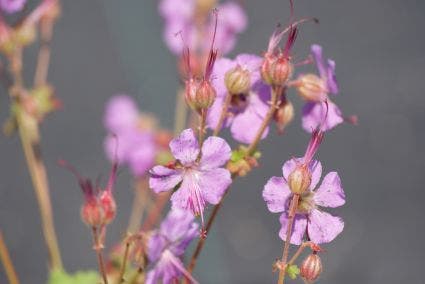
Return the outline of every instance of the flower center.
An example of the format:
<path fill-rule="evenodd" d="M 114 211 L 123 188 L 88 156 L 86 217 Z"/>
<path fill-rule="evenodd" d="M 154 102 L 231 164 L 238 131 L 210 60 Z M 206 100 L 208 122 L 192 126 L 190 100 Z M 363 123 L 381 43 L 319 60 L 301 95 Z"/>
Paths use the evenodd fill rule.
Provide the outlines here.
<path fill-rule="evenodd" d="M 242 94 L 236 94 L 232 95 L 231 102 L 231 106 L 230 110 L 234 113 L 240 113 L 244 111 L 247 106 L 249 102 L 248 95 L 246 94 L 240 93 Z"/>
<path fill-rule="evenodd" d="M 316 206 L 314 200 L 314 193 L 311 191 L 307 191 L 307 192 L 301 195 L 299 201 L 297 209 L 297 213 L 302 214 L 306 214 L 311 212 Z"/>

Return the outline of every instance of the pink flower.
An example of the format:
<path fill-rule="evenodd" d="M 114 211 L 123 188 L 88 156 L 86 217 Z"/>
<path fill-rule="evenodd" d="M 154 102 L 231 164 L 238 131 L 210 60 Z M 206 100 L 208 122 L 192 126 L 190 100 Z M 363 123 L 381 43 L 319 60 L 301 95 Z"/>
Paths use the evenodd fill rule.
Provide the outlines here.
<path fill-rule="evenodd" d="M 227 169 L 221 168 L 230 158 L 231 154 L 231 149 L 224 139 L 218 137 L 212 136 L 206 139 L 200 149 L 199 145 L 194 133 L 191 129 L 186 129 L 176 138 L 170 142 L 170 148 L 173 155 L 177 161 L 174 165 L 169 167 L 163 166 L 154 166 L 150 172 L 151 176 L 149 182 L 150 187 L 157 193 L 171 190 L 177 188 L 171 197 L 173 208 L 180 208 L 191 211 L 194 215 L 200 215 L 203 223 L 203 214 L 206 203 L 215 204 L 219 203 L 223 195 L 232 181 L 230 173 Z"/>
<path fill-rule="evenodd" d="M 26 3 L 26 0 L 0 0 L 0 10 L 10 14 L 21 11 L 24 7 Z"/>
<path fill-rule="evenodd" d="M 324 178 L 320 186 L 317 188 L 322 172 L 322 167 L 320 162 L 312 159 L 308 164 L 308 168 L 312 175 L 311 182 L 309 189 L 301 195 L 298 205 L 298 209 L 296 213 L 290 243 L 297 245 L 301 244 L 302 240 L 306 238 L 317 244 L 330 242 L 338 236 L 342 231 L 344 227 L 344 223 L 341 218 L 322 211 L 321 207 L 328 207 L 333 208 L 341 206 L 345 203 L 345 195 L 337 172 L 330 172 Z M 283 177 L 271 177 L 263 189 L 263 198 L 266 202 L 268 208 L 272 213 L 283 212 L 280 218 L 281 228 L 279 234 L 280 238 L 285 240 L 287 231 L 289 204 L 293 194 L 288 185 L 288 177 L 294 170 L 300 164 L 305 162 L 306 158 L 294 158 L 284 163 L 282 170 L 283 172 Z"/>

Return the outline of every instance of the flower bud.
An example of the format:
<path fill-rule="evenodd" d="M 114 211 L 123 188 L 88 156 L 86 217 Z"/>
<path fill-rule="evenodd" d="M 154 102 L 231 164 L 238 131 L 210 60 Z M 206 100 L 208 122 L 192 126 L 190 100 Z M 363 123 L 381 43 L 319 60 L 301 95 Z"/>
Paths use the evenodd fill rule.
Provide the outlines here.
<path fill-rule="evenodd" d="M 81 217 L 84 223 L 88 225 L 88 226 L 95 227 L 102 225 L 104 221 L 104 212 L 102 208 L 99 204 L 96 199 L 91 198 L 87 200 L 86 201 L 81 208 Z"/>
<path fill-rule="evenodd" d="M 235 67 L 226 72 L 224 79 L 225 80 L 225 84 L 227 89 L 230 94 L 237 94 L 246 93 L 249 91 L 250 87 L 250 74 L 248 70 L 244 70 L 242 67 L 238 66 Z"/>
<path fill-rule="evenodd" d="M 327 96 L 327 89 L 325 83 L 322 79 L 317 76 L 313 74 L 307 74 L 302 76 L 298 79 L 297 86 L 297 90 L 299 95 L 306 100 L 311 101 L 319 102 L 325 100 Z"/>
<path fill-rule="evenodd" d="M 292 120 L 294 116 L 294 109 L 293 105 L 290 101 L 286 101 L 285 103 L 280 106 L 279 107 L 276 111 L 274 115 L 274 118 L 277 124 L 278 129 L 279 133 L 283 133 L 283 132 L 285 128 Z"/>
<path fill-rule="evenodd" d="M 117 206 L 111 191 L 106 190 L 102 192 L 100 199 L 100 204 L 102 208 L 104 213 L 103 224 L 108 224 L 115 218 Z"/>
<path fill-rule="evenodd" d="M 193 79 L 189 79 L 191 80 L 187 80 L 185 84 L 185 99 L 187 104 L 193 109 L 195 109 L 196 101 L 196 94 L 198 86 L 198 83 Z"/>
<path fill-rule="evenodd" d="M 309 187 L 311 183 L 311 174 L 307 166 L 303 165 L 296 167 L 289 176 L 288 179 L 288 184 L 291 191 L 295 194 L 301 194 L 305 192 Z"/>
<path fill-rule="evenodd" d="M 272 85 L 284 85 L 290 77 L 292 73 L 293 68 L 288 57 L 283 54 L 279 54 L 278 56 L 266 55 L 260 70 L 262 78 L 267 84 Z"/>
<path fill-rule="evenodd" d="M 212 106 L 216 97 L 216 92 L 214 88 L 211 84 L 210 81 L 204 80 L 200 83 L 200 84 L 196 92 L 196 107 L 199 109 L 206 109 Z"/>
<path fill-rule="evenodd" d="M 313 253 L 308 256 L 302 263 L 300 269 L 300 273 L 301 277 L 305 279 L 308 283 L 312 283 L 318 279 L 322 272 L 322 263 L 320 258 L 317 254 Z"/>

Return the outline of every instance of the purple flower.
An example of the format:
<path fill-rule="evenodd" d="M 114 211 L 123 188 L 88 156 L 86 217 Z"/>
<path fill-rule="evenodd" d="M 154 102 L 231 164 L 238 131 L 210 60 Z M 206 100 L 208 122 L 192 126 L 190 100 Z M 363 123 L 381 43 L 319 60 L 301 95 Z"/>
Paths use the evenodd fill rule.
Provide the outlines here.
<path fill-rule="evenodd" d="M 204 51 L 210 48 L 211 37 L 213 33 L 215 22 L 212 18 L 207 19 L 205 26 L 200 26 L 196 24 L 196 18 L 201 11 L 197 10 L 197 5 L 196 0 L 161 0 L 159 7 L 159 11 L 165 22 L 163 37 L 169 49 L 176 54 L 181 54 L 184 47 L 188 46 L 190 50 L 198 50 L 200 49 Z M 219 49 L 222 54 L 229 52 L 234 47 L 236 40 L 236 34 L 240 33 L 246 28 L 247 20 L 245 13 L 238 4 L 231 2 L 227 2 L 217 7 L 219 12 L 219 20 L 215 46 Z M 199 38 L 201 35 L 209 35 L 205 38 Z M 181 33 L 181 37 L 175 34 Z"/>
<path fill-rule="evenodd" d="M 322 54 L 322 47 L 319 45 L 311 45 L 311 51 L 316 63 L 319 72 L 320 78 L 315 75 L 305 75 L 301 76 L 300 81 L 307 80 L 317 84 L 317 91 L 299 88 L 300 93 L 303 93 L 308 102 L 304 105 L 302 123 L 303 127 L 306 131 L 310 132 L 320 126 L 324 132 L 333 128 L 344 121 L 344 118 L 341 111 L 338 106 L 329 99 L 329 94 L 338 94 L 338 86 L 335 74 L 335 61 L 328 59 L 326 63 L 324 62 Z"/>
<path fill-rule="evenodd" d="M 10 14 L 21 11 L 24 7 L 26 3 L 26 0 L 0 0 L 0 10 Z"/>
<path fill-rule="evenodd" d="M 305 236 L 313 242 L 317 244 L 330 242 L 338 236 L 343 230 L 344 224 L 342 219 L 322 211 L 320 207 L 328 207 L 333 208 L 341 206 L 345 203 L 345 195 L 337 172 L 330 172 L 324 178 L 320 186 L 316 188 L 320 179 L 322 171 L 322 167 L 319 161 L 313 160 L 308 164 L 312 177 L 309 190 L 300 196 L 297 210 L 294 221 L 293 230 L 290 241 L 292 244 L 299 245 Z M 288 177 L 297 166 L 305 161 L 305 158 L 295 158 L 286 162 L 282 167 L 283 177 L 271 177 L 263 189 L 263 198 L 266 202 L 269 210 L 274 213 L 283 212 L 280 218 L 281 228 L 279 235 L 281 239 L 285 240 L 287 229 L 289 205 L 293 195 L 287 183 Z"/>
<path fill-rule="evenodd" d="M 142 176 L 154 165 L 157 149 L 155 142 L 154 134 L 151 130 L 141 127 L 142 121 L 142 117 L 138 110 L 137 106 L 131 97 L 123 95 L 119 95 L 110 99 L 106 107 L 104 119 L 104 124 L 109 133 L 104 142 L 105 152 L 110 160 L 114 160 L 116 154 L 116 157 L 120 163 L 128 165 L 135 176 Z M 118 149 L 115 154 L 115 148 L 116 140 L 118 140 Z"/>
<path fill-rule="evenodd" d="M 178 209 L 172 209 L 162 223 L 159 230 L 153 232 L 149 239 L 147 246 L 147 255 L 150 263 L 154 263 L 154 268 L 149 271 L 147 275 L 146 284 L 164 283 L 162 284 L 174 283 L 173 281 L 178 280 L 183 274 L 190 279 L 193 283 L 197 283 L 188 273 L 185 269 L 180 257 L 183 255 L 185 250 L 192 240 L 197 236 L 198 226 L 194 221 L 194 216 L 190 213 L 186 211 Z"/>
<path fill-rule="evenodd" d="M 216 61 L 213 72 L 213 84 L 217 92 L 217 96 L 215 101 L 208 113 L 207 120 L 207 124 L 209 128 L 213 129 L 217 126 L 222 110 L 223 104 L 228 92 L 225 85 L 224 80 L 226 72 L 235 67 L 239 66 L 248 71 L 251 77 L 251 88 L 250 93 L 233 95 L 231 104 L 228 110 L 230 114 L 225 121 L 224 126 L 229 127 L 234 139 L 240 142 L 249 144 L 253 140 L 269 109 L 267 102 L 270 98 L 270 88 L 261 81 L 259 70 L 262 62 L 262 58 L 258 56 L 249 54 L 241 54 L 233 60 L 222 58 Z M 266 137 L 268 133 L 268 127 L 264 132 L 262 138 Z"/>
<path fill-rule="evenodd" d="M 211 204 L 218 204 L 226 190 L 232 181 L 230 173 L 227 169 L 221 168 L 230 158 L 231 154 L 231 149 L 224 139 L 218 137 L 212 136 L 206 139 L 200 149 L 194 133 L 191 129 L 186 129 L 176 138 L 170 142 L 170 148 L 173 155 L 177 160 L 174 166 L 170 167 L 160 166 L 156 166 L 150 171 L 151 175 L 149 182 L 150 187 L 157 193 L 171 190 L 175 187 L 178 187 L 171 197 L 173 208 L 180 208 L 192 211 L 196 215 L 201 215 L 202 225 L 203 223 L 203 212 L 207 202 Z"/>

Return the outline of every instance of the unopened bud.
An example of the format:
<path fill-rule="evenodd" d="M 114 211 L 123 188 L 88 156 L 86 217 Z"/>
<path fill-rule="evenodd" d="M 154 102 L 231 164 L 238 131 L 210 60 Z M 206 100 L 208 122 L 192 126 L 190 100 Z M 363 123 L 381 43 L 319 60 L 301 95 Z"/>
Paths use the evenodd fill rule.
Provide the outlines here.
<path fill-rule="evenodd" d="M 99 204 L 96 199 L 88 199 L 83 205 L 81 208 L 81 217 L 84 223 L 92 227 L 96 227 L 104 224 L 104 212 L 102 208 Z"/>
<path fill-rule="evenodd" d="M 308 256 L 302 263 L 300 269 L 300 273 L 301 277 L 305 279 L 308 283 L 312 283 L 318 279 L 322 272 L 322 263 L 320 258 L 317 254 L 313 253 Z"/>
<path fill-rule="evenodd" d="M 246 93 L 249 91 L 250 87 L 250 74 L 248 70 L 244 70 L 242 67 L 238 66 L 235 67 L 226 72 L 224 80 L 225 80 L 225 84 L 227 89 L 230 94 L 241 94 Z"/>
<path fill-rule="evenodd" d="M 214 101 L 216 96 L 216 92 L 214 88 L 208 80 L 202 80 L 199 84 L 193 79 L 191 79 L 186 82 L 186 89 L 185 95 L 186 101 L 191 108 L 197 111 L 199 111 L 204 109 L 208 109 L 212 105 Z"/>
<path fill-rule="evenodd" d="M 279 133 L 283 133 L 284 130 L 287 125 L 293 120 L 294 114 L 294 109 L 293 105 L 290 101 L 286 101 L 285 103 L 280 106 L 279 107 L 276 111 L 274 115 L 274 118 L 277 124 L 278 129 Z"/>
<path fill-rule="evenodd" d="M 109 224 L 115 217 L 117 208 L 116 203 L 112 194 L 111 191 L 105 190 L 102 194 L 100 198 L 100 204 L 103 210 L 104 214 L 103 224 Z"/>
<path fill-rule="evenodd" d="M 291 63 L 289 59 L 283 54 L 279 54 L 278 56 L 266 55 L 260 70 L 262 78 L 267 84 L 272 85 L 284 85 L 291 76 L 293 68 Z"/>
<path fill-rule="evenodd" d="M 297 90 L 299 95 L 306 100 L 311 101 L 319 102 L 325 100 L 327 96 L 327 89 L 324 81 L 319 77 L 313 74 L 307 74 L 301 76 L 297 81 Z"/>
<path fill-rule="evenodd" d="M 291 191 L 295 194 L 303 194 L 309 187 L 311 183 L 311 174 L 307 166 L 303 165 L 299 166 L 297 166 L 289 176 L 288 179 L 288 184 Z"/>

